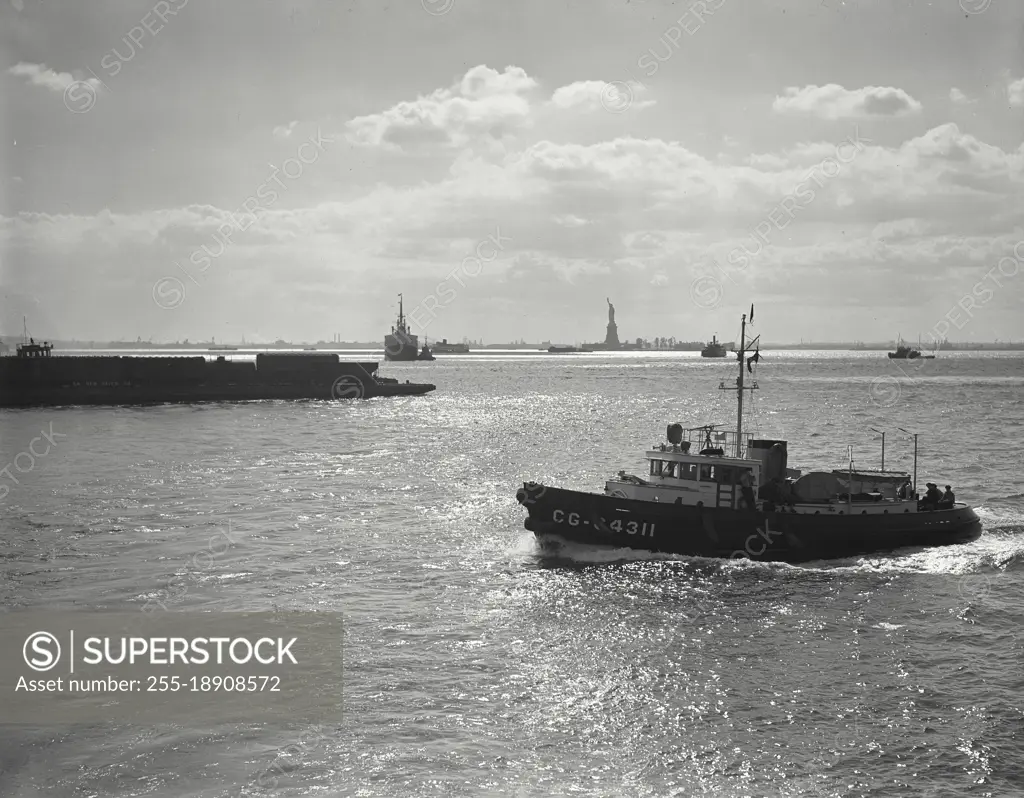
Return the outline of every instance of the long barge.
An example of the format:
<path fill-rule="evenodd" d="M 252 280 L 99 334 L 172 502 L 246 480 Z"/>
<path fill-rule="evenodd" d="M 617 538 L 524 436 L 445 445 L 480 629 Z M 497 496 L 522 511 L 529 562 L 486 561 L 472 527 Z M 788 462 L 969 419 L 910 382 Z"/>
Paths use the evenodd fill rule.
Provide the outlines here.
<path fill-rule="evenodd" d="M 212 361 L 202 356 L 168 357 L 104 356 L 51 356 L 52 344 L 31 342 L 19 345 L 15 356 L 0 357 L 0 407 L 19 407 L 85 405 L 113 405 L 283 399 L 343 399 L 419 395 L 435 390 L 434 384 L 404 382 L 379 376 L 376 361 L 341 361 L 336 353 L 259 353 L 253 361 L 233 361 L 221 356 Z"/>

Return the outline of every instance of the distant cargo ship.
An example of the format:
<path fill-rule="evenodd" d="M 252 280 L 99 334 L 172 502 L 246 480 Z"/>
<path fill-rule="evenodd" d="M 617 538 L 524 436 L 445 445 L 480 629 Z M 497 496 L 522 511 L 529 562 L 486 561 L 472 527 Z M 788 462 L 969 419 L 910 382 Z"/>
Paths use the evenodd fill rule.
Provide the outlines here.
<path fill-rule="evenodd" d="M 0 407 L 139 404 L 280 399 L 335 399 L 417 395 L 436 390 L 433 384 L 415 384 L 377 376 L 377 362 L 340 361 L 337 354 L 259 353 L 253 361 L 230 361 L 222 356 L 211 362 L 202 356 L 190 357 L 79 356 L 51 357 L 52 344 L 31 342 L 18 346 L 15 357 L 0 357 Z"/>
<path fill-rule="evenodd" d="M 389 361 L 413 361 L 422 360 L 427 361 L 435 359 L 428 346 L 424 344 L 422 350 L 418 350 L 418 336 L 409 332 L 406 323 L 403 310 L 403 295 L 399 293 L 399 314 L 396 325 L 392 327 L 391 333 L 385 336 L 384 346 L 385 350 L 385 359 Z"/>
<path fill-rule="evenodd" d="M 468 345 L 464 343 L 448 343 L 447 339 L 442 339 L 441 343 L 436 341 L 432 350 L 434 354 L 467 354 L 471 351 Z"/>

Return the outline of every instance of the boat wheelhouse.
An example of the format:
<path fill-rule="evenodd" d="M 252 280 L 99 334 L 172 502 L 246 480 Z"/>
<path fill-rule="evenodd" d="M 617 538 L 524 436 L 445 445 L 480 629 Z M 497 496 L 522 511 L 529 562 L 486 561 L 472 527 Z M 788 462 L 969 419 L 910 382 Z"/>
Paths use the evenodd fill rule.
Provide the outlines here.
<path fill-rule="evenodd" d="M 724 509 L 759 509 L 766 506 L 779 512 L 811 514 L 831 513 L 868 515 L 919 511 L 919 502 L 912 491 L 912 476 L 909 472 L 854 469 L 804 473 L 788 466 L 787 441 L 757 438 L 743 434 L 739 455 L 725 454 L 735 450 L 735 432 L 721 430 L 722 425 L 712 424 L 684 430 L 678 423 L 668 427 L 668 442 L 655 445 L 645 453 L 649 471 L 642 477 L 622 472 L 606 482 L 605 491 L 609 495 L 636 500 Z"/>
<path fill-rule="evenodd" d="M 30 338 L 28 343 L 18 344 L 16 350 L 16 356 L 19 358 L 49 358 L 53 349 L 53 345 L 46 341 L 39 343 Z"/>

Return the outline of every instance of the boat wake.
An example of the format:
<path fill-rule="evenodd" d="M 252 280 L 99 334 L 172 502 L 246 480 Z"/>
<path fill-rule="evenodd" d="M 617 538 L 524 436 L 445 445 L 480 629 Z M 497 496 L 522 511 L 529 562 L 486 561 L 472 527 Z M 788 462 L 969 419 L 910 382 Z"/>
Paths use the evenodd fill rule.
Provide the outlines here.
<path fill-rule="evenodd" d="M 528 532 L 521 537 L 517 548 L 520 552 L 532 555 L 548 562 L 566 561 L 577 564 L 604 564 L 640 561 L 673 561 L 686 562 L 704 559 L 691 556 L 642 550 L 625 547 L 604 546 L 596 544 L 586 544 L 568 540 L 555 536 L 546 536 L 541 543 L 534 534 Z"/>

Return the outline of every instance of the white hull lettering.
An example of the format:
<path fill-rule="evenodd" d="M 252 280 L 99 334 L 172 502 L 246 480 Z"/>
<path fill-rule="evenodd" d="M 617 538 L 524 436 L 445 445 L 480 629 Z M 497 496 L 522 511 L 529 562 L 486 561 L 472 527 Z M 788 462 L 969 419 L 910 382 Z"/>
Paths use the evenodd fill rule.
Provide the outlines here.
<path fill-rule="evenodd" d="M 605 527 L 619 534 L 636 535 L 643 537 L 654 537 L 655 524 L 631 520 L 625 522 L 621 519 L 615 519 L 609 523 L 606 519 L 602 518 L 594 522 L 595 527 Z M 552 522 L 559 524 L 566 523 L 571 526 L 578 526 L 582 523 L 579 513 L 575 512 L 566 513 L 563 509 L 555 509 L 552 514 Z M 583 525 L 589 526 L 591 521 L 582 521 Z"/>

